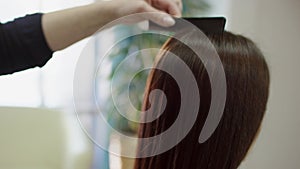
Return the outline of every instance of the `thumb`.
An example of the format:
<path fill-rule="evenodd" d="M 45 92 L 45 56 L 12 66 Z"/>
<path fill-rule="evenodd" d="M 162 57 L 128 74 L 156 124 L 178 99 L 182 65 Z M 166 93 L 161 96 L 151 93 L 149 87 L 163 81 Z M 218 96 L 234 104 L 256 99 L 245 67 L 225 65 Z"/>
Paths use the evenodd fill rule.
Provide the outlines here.
<path fill-rule="evenodd" d="M 144 12 L 148 12 L 148 13 L 144 15 L 144 19 L 149 20 L 150 20 L 155 23 L 162 26 L 167 27 L 173 26 L 175 24 L 175 20 L 168 14 L 164 12 L 160 11 L 149 5 L 146 5 L 145 10 Z"/>

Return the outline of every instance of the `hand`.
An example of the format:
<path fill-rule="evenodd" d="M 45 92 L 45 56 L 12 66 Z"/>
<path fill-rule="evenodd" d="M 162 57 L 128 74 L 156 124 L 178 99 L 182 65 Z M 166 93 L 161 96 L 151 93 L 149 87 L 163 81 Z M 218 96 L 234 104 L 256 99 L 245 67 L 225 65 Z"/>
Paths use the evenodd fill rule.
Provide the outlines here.
<path fill-rule="evenodd" d="M 149 4 L 158 9 L 164 11 L 169 14 L 177 17 L 181 17 L 182 15 L 182 9 L 183 7 L 182 0 L 146 0 Z"/>
<path fill-rule="evenodd" d="M 145 20 L 150 20 L 160 25 L 168 27 L 174 25 L 175 23 L 174 19 L 168 14 L 167 15 L 166 11 L 162 11 L 151 6 L 151 5 L 144 1 L 138 0 L 132 0 L 129 4 L 128 0 L 112 0 L 114 1 L 109 1 L 112 3 L 113 7 L 111 7 L 112 11 L 115 11 L 117 15 L 116 19 L 124 16 L 131 15 L 130 19 L 130 23 L 128 24 L 136 23 Z M 138 13 L 145 13 L 145 15 L 132 15 Z M 168 4 L 163 4 L 166 5 Z"/>

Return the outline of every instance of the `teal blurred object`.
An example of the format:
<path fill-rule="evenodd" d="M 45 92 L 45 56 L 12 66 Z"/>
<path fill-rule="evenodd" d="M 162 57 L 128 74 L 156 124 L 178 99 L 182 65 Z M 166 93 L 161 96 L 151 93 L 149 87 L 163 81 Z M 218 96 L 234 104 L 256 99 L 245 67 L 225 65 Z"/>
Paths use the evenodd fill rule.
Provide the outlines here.
<path fill-rule="evenodd" d="M 183 17 L 198 17 L 202 15 L 205 15 L 211 8 L 211 4 L 210 6 L 209 1 L 203 0 L 183 0 Z"/>

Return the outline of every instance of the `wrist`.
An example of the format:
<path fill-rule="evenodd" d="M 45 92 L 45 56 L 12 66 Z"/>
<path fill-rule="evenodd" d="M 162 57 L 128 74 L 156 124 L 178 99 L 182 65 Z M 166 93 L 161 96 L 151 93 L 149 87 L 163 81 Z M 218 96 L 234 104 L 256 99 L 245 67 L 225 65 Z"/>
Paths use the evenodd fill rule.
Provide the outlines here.
<path fill-rule="evenodd" d="M 113 20 L 117 18 L 115 11 L 112 6 L 111 1 L 101 1 L 99 2 L 93 3 L 87 6 L 86 10 L 89 15 L 90 13 L 90 16 L 89 17 L 85 17 L 89 20 L 91 28 L 96 28 L 100 29 L 100 28 Z"/>

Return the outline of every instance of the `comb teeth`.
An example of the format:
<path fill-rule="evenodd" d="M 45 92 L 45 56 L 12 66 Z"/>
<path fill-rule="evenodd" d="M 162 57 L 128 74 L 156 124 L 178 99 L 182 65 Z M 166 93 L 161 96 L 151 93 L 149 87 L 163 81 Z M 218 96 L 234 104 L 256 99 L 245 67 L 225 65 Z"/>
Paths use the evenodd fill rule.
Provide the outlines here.
<path fill-rule="evenodd" d="M 202 18 L 174 18 L 176 22 L 175 25 L 174 25 L 170 27 L 163 27 L 155 23 L 150 21 L 149 24 L 149 30 L 163 31 L 170 32 L 178 32 L 183 30 L 188 27 L 185 21 L 192 23 L 194 25 L 206 34 L 222 34 L 224 31 L 226 20 L 224 17 L 204 17 Z"/>

